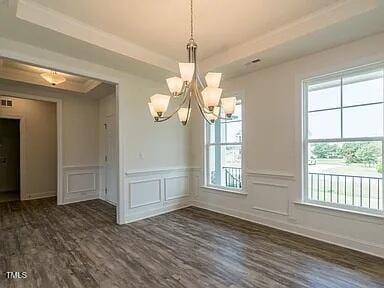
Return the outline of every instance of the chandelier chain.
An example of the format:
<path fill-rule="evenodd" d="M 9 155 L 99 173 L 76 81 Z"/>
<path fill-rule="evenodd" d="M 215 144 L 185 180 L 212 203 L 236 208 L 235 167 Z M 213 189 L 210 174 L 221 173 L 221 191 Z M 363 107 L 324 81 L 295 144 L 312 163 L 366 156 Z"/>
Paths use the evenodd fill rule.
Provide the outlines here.
<path fill-rule="evenodd" d="M 193 19 L 193 0 L 191 0 L 190 3 L 190 11 L 191 17 L 190 21 L 191 35 L 191 39 L 193 39 L 194 34 Z"/>

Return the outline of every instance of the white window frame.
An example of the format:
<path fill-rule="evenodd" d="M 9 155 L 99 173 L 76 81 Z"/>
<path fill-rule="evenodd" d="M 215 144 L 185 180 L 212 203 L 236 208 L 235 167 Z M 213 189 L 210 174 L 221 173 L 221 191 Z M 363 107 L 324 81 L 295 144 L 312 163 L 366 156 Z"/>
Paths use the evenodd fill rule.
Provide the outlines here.
<path fill-rule="evenodd" d="M 302 201 L 305 203 L 314 204 L 319 206 L 328 207 L 344 210 L 367 213 L 371 214 L 384 215 L 384 169 L 382 175 L 381 197 L 383 210 L 354 206 L 346 204 L 341 204 L 309 199 L 308 182 L 308 147 L 310 143 L 332 143 L 375 141 L 382 141 L 382 167 L 384 167 L 384 132 L 382 137 L 369 137 L 347 138 L 343 138 L 343 109 L 345 108 L 358 107 L 370 105 L 374 105 L 376 103 L 343 106 L 343 77 L 347 77 L 350 73 L 363 72 L 369 70 L 380 69 L 384 69 L 384 62 L 379 62 L 381 63 L 370 64 L 353 68 L 322 76 L 309 78 L 302 81 L 302 111 L 301 115 L 302 119 L 302 153 L 301 157 L 302 161 L 302 171 L 301 175 L 302 179 L 301 183 L 302 189 Z M 339 78 L 341 79 L 341 91 L 340 95 L 341 99 L 340 107 L 328 109 L 320 109 L 316 111 L 341 109 L 341 138 L 321 139 L 308 139 L 308 117 L 309 113 L 308 108 L 308 86 L 311 82 Z M 384 109 L 384 99 L 383 102 L 377 102 L 377 104 L 382 104 Z"/>
<path fill-rule="evenodd" d="M 209 177 L 209 148 L 212 146 L 217 146 L 223 145 L 220 143 L 212 144 L 210 142 L 210 124 L 204 121 L 204 141 L 203 145 L 204 153 L 204 186 L 202 187 L 211 188 L 217 190 L 225 191 L 243 194 L 246 189 L 245 184 L 245 139 L 244 135 L 245 129 L 245 105 L 244 97 L 240 96 L 236 93 L 237 94 L 227 95 L 223 97 L 237 97 L 237 101 L 241 101 L 241 113 L 242 139 L 241 143 L 228 143 L 222 144 L 225 145 L 240 145 L 242 154 L 241 157 L 241 188 L 237 188 L 229 187 L 222 185 L 218 185 L 210 184 Z"/>

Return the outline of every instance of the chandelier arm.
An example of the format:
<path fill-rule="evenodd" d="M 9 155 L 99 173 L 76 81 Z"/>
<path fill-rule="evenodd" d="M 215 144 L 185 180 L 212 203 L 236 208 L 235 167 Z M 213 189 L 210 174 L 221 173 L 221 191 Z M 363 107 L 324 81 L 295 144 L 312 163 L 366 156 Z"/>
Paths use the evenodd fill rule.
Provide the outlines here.
<path fill-rule="evenodd" d="M 204 120 L 210 124 L 212 124 L 212 122 L 208 119 L 200 106 L 201 105 L 198 105 L 199 111 L 202 116 L 204 119 Z"/>
<path fill-rule="evenodd" d="M 196 73 L 197 77 L 196 77 L 198 81 L 198 85 L 199 83 L 201 87 L 203 90 L 205 87 L 201 80 L 198 69 L 197 64 L 196 67 Z"/>
<path fill-rule="evenodd" d="M 189 89 L 186 89 L 185 93 L 184 93 L 185 95 L 183 100 L 176 109 L 176 110 L 169 115 L 167 116 L 158 117 L 158 120 L 155 122 L 163 122 L 168 120 L 174 116 L 186 102 L 188 98 L 188 94 L 190 93 L 190 87 L 186 87 Z"/>
<path fill-rule="evenodd" d="M 196 98 L 196 100 L 199 106 L 203 108 L 203 110 L 205 110 L 204 105 L 204 101 L 202 96 L 197 86 L 197 82 L 195 85 L 196 85 L 195 89 L 196 93 L 195 92 Z"/>
<path fill-rule="evenodd" d="M 187 85 L 185 81 L 184 80 L 183 85 L 181 91 L 175 96 L 180 96 L 184 94 L 187 88 Z"/>

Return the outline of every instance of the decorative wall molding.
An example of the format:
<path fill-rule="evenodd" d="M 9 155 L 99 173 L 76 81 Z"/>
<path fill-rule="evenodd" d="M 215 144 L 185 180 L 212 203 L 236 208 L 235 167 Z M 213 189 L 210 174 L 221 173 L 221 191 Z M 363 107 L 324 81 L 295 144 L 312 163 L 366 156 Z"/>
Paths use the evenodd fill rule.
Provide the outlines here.
<path fill-rule="evenodd" d="M 17 4 L 16 17 L 23 20 L 34 24 L 68 36 L 73 38 L 78 39 L 130 58 L 144 62 L 148 64 L 157 66 L 170 71 L 177 72 L 177 63 L 176 61 L 158 53 L 151 51 L 143 47 L 128 41 L 122 38 L 94 27 L 71 17 L 30 0 L 19 0 Z"/>
<path fill-rule="evenodd" d="M 161 187 L 162 179 L 160 178 L 153 178 L 149 179 L 134 181 L 130 182 L 128 190 L 129 198 L 129 208 L 131 209 L 156 204 L 161 202 L 162 198 L 162 191 Z M 156 184 L 152 187 L 156 189 L 152 195 L 149 194 L 150 190 L 149 191 L 150 186 L 144 184 L 150 184 L 152 183 Z M 147 197 L 143 197 L 143 199 L 140 199 L 139 196 L 144 194 L 145 192 Z M 144 199 L 149 197 L 147 196 L 154 196 L 153 199 Z M 134 188 L 134 186 L 138 186 L 137 192 Z M 144 187 L 138 187 L 142 184 Z M 139 198 L 138 201 L 134 198 Z M 135 196 L 136 192 L 138 195 Z"/>
<path fill-rule="evenodd" d="M 255 182 L 251 182 L 255 185 L 266 186 L 275 187 L 284 188 L 288 188 L 288 185 L 275 183 L 267 182 L 257 181 L 253 181 Z"/>
<path fill-rule="evenodd" d="M 124 193 L 126 193 L 125 199 L 127 199 L 125 221 L 127 223 L 168 212 L 174 210 L 190 206 L 193 194 L 192 189 L 191 172 L 193 168 L 189 167 L 168 167 L 161 169 L 130 170 L 125 173 Z"/>
<path fill-rule="evenodd" d="M 192 170 L 197 168 L 193 167 L 164 167 L 166 168 L 150 169 L 145 169 L 129 170 L 125 172 L 125 176 L 128 177 L 134 177 L 150 175 L 157 174 L 176 173 L 177 172 L 185 172 L 194 171 Z"/>
<path fill-rule="evenodd" d="M 259 171 L 247 170 L 246 172 L 246 176 L 251 177 L 256 177 L 267 178 L 284 180 L 289 181 L 293 181 L 295 180 L 295 176 L 291 174 L 283 172 L 273 171 Z"/>
<path fill-rule="evenodd" d="M 253 209 L 265 212 L 276 214 L 284 216 L 288 216 L 289 214 L 286 212 L 284 212 L 273 210 L 268 209 L 260 207 L 255 206 L 251 208 Z"/>
<path fill-rule="evenodd" d="M 97 189 L 97 183 L 96 178 L 98 173 L 96 172 L 80 172 L 82 173 L 74 172 L 69 172 L 68 174 L 67 172 L 66 183 L 66 193 L 68 194 L 86 192 L 92 191 L 96 191 Z M 85 188 L 71 188 L 71 184 L 72 180 L 73 182 L 76 180 L 71 178 L 83 178 L 81 179 L 82 181 L 86 180 L 84 178 L 88 178 L 89 175 L 89 183 L 85 183 L 80 186 L 86 185 Z"/>
<path fill-rule="evenodd" d="M 100 191 L 99 190 L 99 185 L 100 165 L 67 165 L 63 167 L 64 175 L 64 196 L 63 194 L 64 204 L 65 204 L 99 198 Z"/>
<path fill-rule="evenodd" d="M 188 175 L 183 175 L 181 176 L 175 176 L 164 178 L 164 184 L 165 200 L 168 201 L 181 198 L 188 197 L 191 193 L 190 194 L 189 180 L 190 176 Z M 168 191 L 172 188 L 170 181 L 176 182 L 179 178 L 185 180 L 184 186 L 184 190 L 182 187 L 177 187 L 181 189 L 182 190 L 178 190 L 182 193 L 177 193 L 172 196 L 168 196 L 172 193 Z"/>

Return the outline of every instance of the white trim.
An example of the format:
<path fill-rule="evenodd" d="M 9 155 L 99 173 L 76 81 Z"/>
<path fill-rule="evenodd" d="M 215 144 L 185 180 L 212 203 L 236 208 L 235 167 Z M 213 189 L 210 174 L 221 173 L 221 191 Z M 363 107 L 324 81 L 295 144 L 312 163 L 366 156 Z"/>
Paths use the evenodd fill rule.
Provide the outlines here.
<path fill-rule="evenodd" d="M 48 102 L 52 102 L 56 104 L 56 120 L 57 124 L 56 128 L 57 146 L 57 205 L 61 205 L 64 201 L 63 194 L 63 165 L 62 167 L 63 159 L 63 142 L 62 144 L 63 134 L 62 136 L 63 131 L 62 124 L 63 126 L 62 105 L 62 100 L 57 98 L 45 96 L 41 96 L 30 94 L 14 92 L 8 92 L 0 91 L 0 95 L 8 97 L 28 99 Z M 24 186 L 25 185 L 21 186 L 22 180 L 20 182 L 21 190 L 24 191 L 25 190 Z M 20 165 L 20 170 L 24 172 L 24 167 Z M 22 193 L 23 198 L 27 199 L 23 191 Z M 24 156 L 24 147 L 22 152 Z"/>
<path fill-rule="evenodd" d="M 189 181 L 190 176 L 188 175 L 180 175 L 182 176 L 177 176 L 165 177 L 164 180 L 164 187 L 165 201 L 168 201 L 181 198 L 189 197 L 191 193 L 190 192 L 190 185 Z M 168 197 L 167 192 L 167 180 L 171 180 L 174 179 L 186 179 L 187 194 L 183 194 L 171 197 Z"/>
<path fill-rule="evenodd" d="M 246 156 L 246 139 L 244 131 L 246 131 L 245 110 L 246 104 L 244 91 L 226 91 L 224 97 L 230 97 L 234 96 L 238 99 L 236 100 L 241 102 L 241 120 L 235 122 L 241 122 L 242 126 L 242 132 L 241 143 L 236 142 L 232 143 L 210 143 L 210 135 L 208 125 L 211 125 L 205 121 L 203 121 L 203 131 L 204 135 L 203 140 L 203 175 L 204 173 L 203 182 L 203 188 L 212 189 L 218 191 L 229 192 L 227 193 L 248 194 L 242 191 L 246 191 L 246 177 L 245 173 L 246 162 L 245 164 Z M 223 185 L 220 186 L 211 184 L 209 182 L 209 169 L 208 165 L 209 149 L 212 146 L 226 146 L 228 145 L 236 146 L 235 145 L 241 146 L 241 171 L 242 169 L 241 178 L 241 182 L 242 186 L 241 189 L 231 189 Z"/>
<path fill-rule="evenodd" d="M 194 201 L 192 206 L 200 208 L 230 216 L 255 223 L 302 236 L 308 238 L 347 248 L 379 257 L 384 258 L 384 246 L 379 245 L 365 241 L 361 241 L 346 237 L 343 237 L 333 233 L 326 233 L 320 230 L 307 228 L 304 226 L 296 224 L 292 224 L 281 221 L 275 220 L 250 213 L 222 207 L 220 206 Z"/>
<path fill-rule="evenodd" d="M 206 186 L 200 186 L 200 188 L 208 190 L 206 191 L 209 192 L 216 192 L 220 193 L 225 192 L 223 193 L 228 193 L 236 195 L 240 195 L 245 196 L 249 194 L 243 190 L 226 189 L 224 186 L 216 186 L 208 185 L 210 186 L 204 185 Z"/>
<path fill-rule="evenodd" d="M 287 188 L 290 186 L 283 184 L 274 183 L 259 181 L 254 181 L 253 184 L 256 185 L 267 186 L 274 187 L 283 188 Z"/>
<path fill-rule="evenodd" d="M 328 28 L 340 22 L 343 22 L 356 16 L 364 14 L 380 7 L 379 1 L 373 0 L 358 1 L 350 0 L 343 0 L 327 6 L 287 24 L 270 31 L 248 41 L 229 48 L 205 59 L 199 64 L 202 71 L 214 70 L 214 68 L 221 67 L 230 63 L 239 63 L 245 59 L 250 59 L 264 52 L 264 51 L 278 47 L 300 38 Z"/>
<path fill-rule="evenodd" d="M 19 151 L 20 155 L 18 156 L 20 157 L 19 162 L 20 169 L 19 174 L 19 190 L 20 188 L 19 194 L 20 200 L 25 200 L 29 199 L 27 194 L 26 191 L 23 179 L 26 171 L 25 166 L 25 140 L 24 138 L 26 133 L 25 128 L 25 123 L 24 116 L 18 115 L 5 114 L 1 114 L 0 119 L 12 119 L 19 120 L 19 146 L 20 144 Z M 0 94 L 0 97 L 4 95 Z"/>
<path fill-rule="evenodd" d="M 68 36 L 79 40 L 84 41 L 102 48 L 136 60 L 141 61 L 149 65 L 154 65 L 173 72 L 177 72 L 177 62 L 173 59 L 147 49 L 117 36 L 101 30 L 62 13 L 39 4 L 30 0 L 19 0 L 17 4 L 16 13 L 17 18 Z"/>
<path fill-rule="evenodd" d="M 151 179 L 146 179 L 140 180 L 130 181 L 128 185 L 129 203 L 129 208 L 132 209 L 145 206 L 161 203 L 162 199 L 162 189 L 161 185 L 162 179 L 160 178 L 149 178 Z M 155 200 L 150 202 L 142 203 L 144 204 L 133 205 L 132 198 L 131 186 L 134 184 L 146 183 L 150 183 L 151 182 L 157 182 L 158 184 L 158 200 Z"/>
<path fill-rule="evenodd" d="M 123 151 L 124 145 L 124 139 L 120 132 L 121 123 L 122 119 L 119 117 L 121 108 L 119 104 L 120 90 L 120 84 L 121 79 L 111 76 L 111 73 L 97 73 L 90 69 L 85 69 L 77 68 L 73 66 L 55 62 L 39 57 L 35 57 L 28 54 L 18 52 L 9 48 L 0 48 L 0 57 L 23 62 L 29 64 L 56 70 L 66 73 L 79 75 L 108 82 L 111 84 L 115 84 L 116 102 L 116 134 L 115 136 L 118 140 L 118 145 L 117 149 L 119 156 L 116 164 L 118 167 L 119 172 L 117 176 L 117 186 L 118 198 L 116 213 L 116 222 L 119 224 L 124 224 L 126 211 L 124 195 L 123 188 L 124 190 L 124 155 Z M 63 151 L 62 110 L 62 103 L 61 99 L 50 99 L 57 101 L 57 112 L 58 124 L 57 131 L 58 135 L 57 144 L 58 150 L 58 157 L 57 161 L 58 167 L 58 179 L 57 204 L 61 206 L 65 202 L 63 190 L 64 183 L 63 176 L 63 160 L 62 153 L 59 153 Z M 24 95 L 19 98 L 28 98 L 27 95 L 20 93 L 11 93 L 15 95 Z M 33 96 L 38 100 L 46 100 L 48 98 L 37 96 Z M 15 45 L 19 42 L 13 42 Z M 113 71 L 111 68 L 107 71 Z"/>
<path fill-rule="evenodd" d="M 297 201 L 293 203 L 303 208 L 310 209 L 311 212 L 320 213 L 327 215 L 331 215 L 348 219 L 352 219 L 356 221 L 365 222 L 381 225 L 384 225 L 384 214 L 379 214 L 371 213 L 364 211 L 355 210 L 338 207 L 334 207 L 325 205 L 320 205 L 309 202 L 305 202 Z"/>
<path fill-rule="evenodd" d="M 252 209 L 253 209 L 265 212 L 276 214 L 283 216 L 287 216 L 290 215 L 286 212 L 282 212 L 274 210 L 272 210 L 256 206 L 253 206 Z"/>
<path fill-rule="evenodd" d="M 191 203 L 179 203 L 175 204 L 171 203 L 173 204 L 167 204 L 167 206 L 165 207 L 160 207 L 134 213 L 129 213 L 125 219 L 125 223 L 130 223 L 149 218 L 181 209 L 187 208 L 187 207 L 191 206 Z"/>
<path fill-rule="evenodd" d="M 96 173 L 92 171 L 84 171 L 82 172 L 67 172 L 66 175 L 66 191 L 67 195 L 85 192 L 92 192 L 94 191 L 98 192 L 97 190 L 97 186 L 96 179 L 97 173 Z M 86 189 L 69 190 L 69 186 L 70 176 L 75 176 L 77 175 L 92 175 L 93 182 L 92 180 L 93 185 L 90 187 Z"/>
<path fill-rule="evenodd" d="M 187 172 L 190 170 L 194 169 L 198 169 L 198 167 L 164 167 L 166 168 L 149 169 L 145 169 L 129 170 L 124 173 L 125 177 L 129 177 L 144 176 L 154 174 L 161 174 L 179 172 Z"/>
<path fill-rule="evenodd" d="M 311 203 L 316 206 L 330 207 L 334 209 L 347 210 L 359 212 L 363 212 L 371 210 L 373 215 L 375 213 L 375 209 L 368 208 L 351 205 L 344 205 L 340 203 L 332 203 L 325 201 L 309 200 L 308 181 L 308 148 L 310 143 L 338 142 L 367 141 L 381 141 L 384 148 L 384 135 L 375 137 L 367 137 L 345 138 L 343 136 L 343 110 L 351 106 L 343 106 L 343 78 L 347 77 L 352 73 L 357 75 L 360 73 L 384 69 L 384 61 L 380 61 L 374 63 L 353 67 L 324 75 L 301 79 L 301 108 L 300 112 L 301 128 L 301 137 L 300 142 L 302 146 L 299 152 L 301 162 L 298 167 L 301 167 L 300 175 L 301 179 L 301 186 L 302 202 Z M 313 82 L 317 83 L 321 83 L 321 81 L 327 81 L 334 79 L 340 79 L 340 107 L 334 108 L 340 110 L 340 138 L 320 139 L 308 139 L 308 116 L 310 112 L 308 109 L 308 85 Z M 368 103 L 364 104 L 354 105 L 353 107 L 384 104 L 384 103 Z M 381 195 L 384 203 L 384 191 L 382 188 Z M 382 184 L 384 188 L 384 179 L 382 176 Z M 384 158 L 382 155 L 382 161 L 384 164 Z M 379 211 L 381 215 L 384 210 Z"/>
<path fill-rule="evenodd" d="M 56 197 L 57 191 L 46 191 L 48 192 L 43 192 L 35 194 L 29 195 L 28 195 L 26 199 L 22 199 L 25 200 L 32 200 L 45 198 Z"/>
<path fill-rule="evenodd" d="M 80 165 L 76 164 L 78 165 L 66 165 L 62 167 L 65 169 L 79 169 L 96 168 L 100 168 L 105 166 L 101 164 L 94 164 L 84 165 Z"/>
<path fill-rule="evenodd" d="M 249 170 L 245 173 L 250 177 L 254 177 L 267 178 L 283 180 L 289 181 L 293 181 L 295 180 L 295 176 L 294 175 L 283 172 L 273 171 L 257 171 Z"/>

